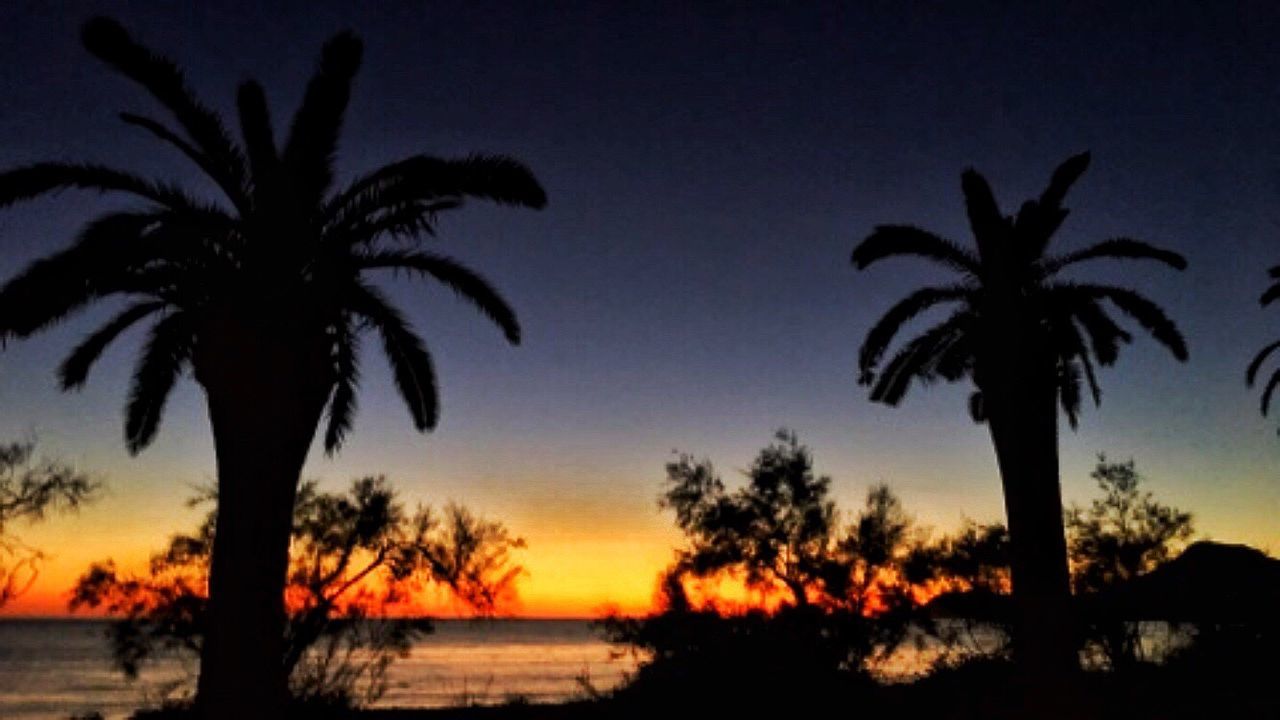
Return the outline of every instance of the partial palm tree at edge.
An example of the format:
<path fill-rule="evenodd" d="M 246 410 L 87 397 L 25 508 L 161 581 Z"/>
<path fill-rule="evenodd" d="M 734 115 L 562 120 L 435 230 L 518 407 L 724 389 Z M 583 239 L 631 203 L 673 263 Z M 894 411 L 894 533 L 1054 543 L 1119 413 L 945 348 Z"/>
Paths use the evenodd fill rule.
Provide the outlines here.
<path fill-rule="evenodd" d="M 285 620 L 283 596 L 291 520 L 300 471 L 321 420 L 325 451 L 337 452 L 350 430 L 356 410 L 361 337 L 376 334 L 416 429 L 433 429 L 439 413 L 433 363 L 422 339 L 368 276 L 382 269 L 432 277 L 496 322 L 512 345 L 521 340 L 514 310 L 486 280 L 449 257 L 418 249 L 418 240 L 432 234 L 436 215 L 471 197 L 535 209 L 545 206 L 546 195 L 526 166 L 505 156 L 474 156 L 450 161 L 419 154 L 378 168 L 335 190 L 333 163 L 352 83 L 362 57 L 362 44 L 351 32 L 335 35 L 322 48 L 319 66 L 281 143 L 276 140 L 263 87 L 244 81 L 236 95 L 241 141 L 234 140 L 219 116 L 195 98 L 175 64 L 137 43 L 116 21 L 98 17 L 85 24 L 82 41 L 92 54 L 145 89 L 169 112 L 177 127 L 127 112 L 120 119 L 174 148 L 200 168 L 226 197 L 210 203 L 176 186 L 94 163 L 45 162 L 0 172 L 0 207 L 70 188 L 123 193 L 145 202 L 139 209 L 104 214 L 89 222 L 69 248 L 36 261 L 0 288 L 0 338 L 28 338 L 92 303 L 115 295 L 132 299 L 130 304 L 75 348 L 58 370 L 63 389 L 79 388 L 106 347 L 138 322 L 152 322 L 135 368 L 125 411 L 125 445 L 135 455 L 154 440 L 169 392 L 188 369 L 205 392 L 216 454 L 219 508 L 212 562 L 206 641 L 202 649 L 196 704 L 204 718 L 275 717 L 286 701 L 287 685 L 279 660 Z"/>
<path fill-rule="evenodd" d="M 959 276 L 952 283 L 921 288 L 894 305 L 868 332 L 859 356 L 860 383 L 871 387 L 871 400 L 897 406 L 914 382 L 971 380 L 975 388 L 968 410 L 975 421 L 988 423 L 1001 478 L 1012 547 L 1013 591 L 1016 609 L 1014 646 L 1017 663 L 1031 678 L 1062 677 L 1078 669 L 1070 612 L 1070 592 L 1058 467 L 1058 406 L 1075 428 L 1085 390 L 1097 405 L 1102 397 L 1094 365 L 1110 366 L 1133 337 L 1110 316 L 1107 305 L 1130 317 L 1181 361 L 1187 358 L 1186 343 L 1175 325 L 1156 304 L 1131 289 L 1057 279 L 1059 271 L 1093 259 L 1154 260 L 1181 271 L 1186 264 L 1182 256 L 1130 238 L 1115 238 L 1063 255 L 1045 255 L 1050 241 L 1069 213 L 1061 204 L 1068 190 L 1088 166 L 1089 154 L 1073 156 L 1056 169 L 1045 192 L 1023 204 L 1016 215 L 1003 215 L 985 178 L 972 169 L 962 173 L 962 189 L 977 252 L 924 230 L 906 225 L 881 225 L 853 250 L 852 261 L 859 270 L 890 257 L 917 256 L 941 265 Z M 933 307 L 952 305 L 952 314 L 904 344 L 886 361 L 885 353 L 903 327 Z"/>
<path fill-rule="evenodd" d="M 1248 386 L 1252 387 L 1258 378 L 1258 374 L 1262 366 L 1271 354 L 1280 347 L 1280 339 L 1263 347 L 1249 364 L 1246 373 L 1246 382 Z M 1272 397 L 1275 391 L 1280 385 L 1280 366 L 1272 372 L 1263 388 L 1260 403 L 1260 411 L 1265 418 L 1269 413 Z M 1269 269 L 1268 273 L 1273 282 L 1262 295 L 1259 300 L 1260 305 L 1264 308 L 1280 297 L 1280 264 Z"/>

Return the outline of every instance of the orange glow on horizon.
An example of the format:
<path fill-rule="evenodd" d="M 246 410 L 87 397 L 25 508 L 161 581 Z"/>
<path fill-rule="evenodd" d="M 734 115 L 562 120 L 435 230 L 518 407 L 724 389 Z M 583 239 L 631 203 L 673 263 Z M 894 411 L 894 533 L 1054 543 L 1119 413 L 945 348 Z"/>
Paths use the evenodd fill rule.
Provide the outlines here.
<path fill-rule="evenodd" d="M 653 611 L 656 580 L 673 553 L 665 537 L 634 535 L 587 537 L 543 531 L 523 534 L 529 545 L 514 555 L 515 561 L 524 567 L 513 601 L 498 609 L 499 617 L 568 619 L 600 617 L 610 613 L 637 615 Z M 47 546 L 49 557 L 31 589 L 0 609 L 0 617 L 101 617 L 103 612 L 83 609 L 71 614 L 66 606 L 75 582 L 91 563 L 114 558 L 122 572 L 144 572 L 151 552 L 163 544 L 150 541 L 147 546 L 123 545 L 103 550 L 69 542 L 75 538 L 66 538 L 62 544 L 52 543 L 47 537 L 38 540 Z M 472 616 L 469 609 L 440 589 L 429 586 L 396 608 L 396 614 L 447 618 Z"/>

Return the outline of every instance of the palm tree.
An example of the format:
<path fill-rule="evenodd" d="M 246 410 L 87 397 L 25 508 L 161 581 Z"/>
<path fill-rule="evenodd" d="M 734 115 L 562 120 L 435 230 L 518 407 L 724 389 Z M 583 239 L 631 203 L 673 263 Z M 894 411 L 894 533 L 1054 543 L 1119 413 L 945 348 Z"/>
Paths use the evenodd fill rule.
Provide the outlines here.
<path fill-rule="evenodd" d="M 1263 347 L 1251 362 L 1247 369 L 1246 380 L 1248 386 L 1252 386 L 1257 379 L 1258 373 L 1262 365 L 1271 354 L 1280 347 L 1280 341 L 1275 341 Z M 1280 297 L 1280 264 L 1269 269 L 1268 273 L 1273 282 L 1260 297 L 1260 306 L 1265 307 L 1275 300 Z M 1268 414 L 1273 393 L 1280 384 L 1280 368 L 1276 368 L 1270 376 L 1263 390 L 1260 409 L 1263 416 Z"/>
<path fill-rule="evenodd" d="M 511 344 L 519 343 L 520 329 L 512 309 L 486 280 L 449 257 L 420 250 L 417 241 L 432 234 L 437 212 L 457 207 L 468 197 L 533 208 L 544 207 L 546 195 L 526 166 L 502 155 L 446 160 L 419 154 L 388 164 L 335 189 L 333 161 L 354 75 L 360 64 L 363 44 L 348 31 L 329 39 L 283 143 L 276 143 L 263 88 L 253 80 L 240 85 L 237 97 L 241 142 L 234 141 L 220 117 L 194 97 L 176 65 L 139 44 L 115 21 L 99 17 L 85 24 L 82 41 L 92 54 L 145 89 L 172 115 L 176 129 L 150 117 L 122 113 L 123 121 L 174 147 L 207 174 L 225 198 L 213 203 L 173 185 L 92 163 L 45 162 L 0 173 L 0 207 L 69 188 L 122 193 L 144 201 L 139 209 L 104 214 L 88 223 L 69 247 L 30 265 L 0 289 L 0 339 L 30 337 L 95 301 L 114 296 L 128 297 L 131 303 L 73 350 L 58 370 L 63 389 L 78 389 L 105 348 L 130 327 L 147 320 L 151 328 L 134 370 L 125 411 L 125 445 L 135 455 L 154 440 L 170 390 L 188 369 L 205 393 L 214 438 L 220 503 L 210 579 L 210 598 L 197 699 L 205 717 L 268 716 L 286 700 L 286 680 L 279 661 L 284 633 L 283 591 L 292 512 L 302 466 L 322 418 L 326 452 L 337 452 L 350 430 L 356 409 L 360 340 L 367 332 L 376 335 L 393 371 L 394 381 L 419 432 L 434 428 L 439 411 L 431 357 L 419 335 L 368 276 L 386 270 L 426 276 L 444 284 L 499 326 Z"/>
<path fill-rule="evenodd" d="M 869 385 L 871 400 L 897 406 L 913 382 L 971 380 L 975 389 L 968 406 L 974 421 L 988 424 L 1000 472 L 1012 546 L 1012 574 L 1015 605 L 1015 655 L 1030 677 L 1065 677 L 1077 667 L 1070 621 L 1070 596 L 1057 456 L 1059 404 L 1073 429 L 1077 423 L 1084 387 L 1098 404 L 1101 398 L 1094 365 L 1110 366 L 1117 358 L 1119 347 L 1133 338 L 1108 315 L 1107 304 L 1136 321 L 1180 361 L 1188 356 L 1184 340 L 1174 323 L 1154 303 L 1130 289 L 1060 279 L 1059 272 L 1083 262 L 1102 258 L 1154 260 L 1180 270 L 1187 265 L 1182 256 L 1130 238 L 1110 239 L 1078 251 L 1046 256 L 1047 245 L 1069 212 L 1061 205 L 1067 191 L 1088 166 L 1089 154 L 1073 156 L 1056 169 L 1046 190 L 1012 216 L 1002 215 L 987 181 L 973 169 L 962 173 L 962 188 L 977 252 L 914 226 L 883 224 L 854 249 L 851 259 L 858 270 L 894 256 L 920 256 L 957 274 L 956 282 L 920 288 L 893 306 L 869 331 L 859 354 L 860 384 Z M 955 308 L 945 319 L 901 346 L 886 362 L 884 356 L 895 336 L 909 321 L 940 304 Z"/>

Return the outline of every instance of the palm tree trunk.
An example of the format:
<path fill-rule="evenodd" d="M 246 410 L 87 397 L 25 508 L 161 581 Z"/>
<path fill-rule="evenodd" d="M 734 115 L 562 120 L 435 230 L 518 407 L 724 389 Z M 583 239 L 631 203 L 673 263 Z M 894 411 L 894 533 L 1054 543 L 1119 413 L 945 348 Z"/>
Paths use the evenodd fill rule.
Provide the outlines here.
<path fill-rule="evenodd" d="M 197 379 L 205 388 L 217 459 L 218 505 L 209 582 L 209 598 L 196 700 L 200 715 L 207 719 L 280 717 L 288 700 L 287 676 L 283 661 L 286 614 L 284 596 L 293 511 L 300 474 L 326 399 L 327 386 L 300 346 L 258 335 L 224 340 L 215 351 L 206 350 L 197 367 Z"/>
<path fill-rule="evenodd" d="M 1001 476 L 1011 543 L 1014 614 L 1014 657 L 1031 687 L 1044 687 L 1046 682 L 1061 687 L 1078 669 L 1058 466 L 1057 439 L 1057 395 L 1051 372 L 1028 372 L 1034 364 L 1027 362 L 1009 368 L 984 390 L 990 429 Z"/>

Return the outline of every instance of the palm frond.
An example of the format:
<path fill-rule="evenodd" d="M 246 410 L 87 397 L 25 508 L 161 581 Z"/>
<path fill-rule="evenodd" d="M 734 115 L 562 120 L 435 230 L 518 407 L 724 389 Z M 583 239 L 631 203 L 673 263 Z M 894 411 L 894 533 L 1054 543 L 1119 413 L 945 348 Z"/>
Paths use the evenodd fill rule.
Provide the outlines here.
<path fill-rule="evenodd" d="M 1063 200 L 1071 187 L 1085 171 L 1088 167 L 1091 157 L 1089 152 L 1084 152 L 1069 158 L 1057 167 L 1052 174 L 1049 184 L 1039 197 L 1039 205 L 1043 208 L 1060 208 Z"/>
<path fill-rule="evenodd" d="M 1178 360 L 1185 361 L 1188 356 L 1185 340 L 1176 326 L 1155 303 L 1136 292 L 1125 288 L 1095 285 L 1077 285 L 1076 288 L 1083 294 L 1094 297 L 1107 299 L 1120 310 L 1134 319 L 1159 342 L 1168 348 Z"/>
<path fill-rule="evenodd" d="M 1034 259 L 1042 256 L 1053 236 L 1068 216 L 1070 211 L 1061 206 L 1066 193 L 1088 166 L 1089 154 L 1085 153 L 1070 158 L 1056 168 L 1046 189 L 1037 200 L 1025 203 L 1014 225 L 1025 244 L 1024 257 Z"/>
<path fill-rule="evenodd" d="M 1027 200 L 1021 207 L 1014 221 L 1015 234 L 1022 241 L 1019 248 L 1023 260 L 1033 262 L 1042 257 L 1051 239 L 1069 214 L 1067 209 L 1059 207 L 1045 207 L 1035 200 Z"/>
<path fill-rule="evenodd" d="M 1100 404 L 1101 393 L 1090 357 L 1090 348 L 1077 324 L 1069 305 L 1054 302 L 1046 312 L 1058 367 L 1058 398 L 1071 428 L 1077 430 L 1081 404 L 1081 390 L 1082 380 L 1086 382 L 1095 405 Z"/>
<path fill-rule="evenodd" d="M 1095 406 L 1099 406 L 1101 402 L 1101 391 L 1092 362 L 1087 352 L 1082 352 L 1077 356 L 1081 365 Z M 1075 332 L 1079 333 L 1078 328 Z"/>
<path fill-rule="evenodd" d="M 938 376 L 949 382 L 958 381 L 967 376 L 972 372 L 975 360 L 974 355 L 974 336 L 969 332 L 961 332 L 938 354 L 934 369 Z"/>
<path fill-rule="evenodd" d="M 461 206 L 461 199 L 446 199 L 429 202 L 408 202 L 385 208 L 357 223 L 337 229 L 328 229 L 325 234 L 326 244 L 347 247 L 362 245 L 372 245 L 384 235 L 402 239 L 416 239 L 424 235 L 434 237 L 436 217 L 439 212 Z"/>
<path fill-rule="evenodd" d="M 864 375 L 873 371 L 895 336 L 904 324 L 926 310 L 940 303 L 961 300 L 972 294 L 973 290 L 965 285 L 954 285 L 950 286 L 930 286 L 917 290 L 890 308 L 868 332 L 860 351 L 859 368 Z"/>
<path fill-rule="evenodd" d="M 181 70 L 170 60 L 137 43 L 119 23 L 107 17 L 95 17 L 87 22 L 82 31 L 82 43 L 93 55 L 143 87 L 170 111 L 192 141 L 218 170 L 215 176 L 220 185 L 239 189 L 239 198 L 244 198 L 245 178 L 244 161 L 238 148 L 231 139 L 218 115 L 198 101 L 187 85 Z"/>
<path fill-rule="evenodd" d="M 403 251 L 383 251 L 357 255 L 357 266 L 362 269 L 386 269 L 405 270 L 431 276 L 454 291 L 458 296 L 470 302 L 483 314 L 500 327 L 511 344 L 518 345 L 521 338 L 521 330 L 514 311 L 493 286 L 485 279 L 451 258 L 431 253 Z"/>
<path fill-rule="evenodd" d="M 334 339 L 334 367 L 336 378 L 335 387 L 328 406 L 324 444 L 326 454 L 331 456 L 340 449 L 353 425 L 357 404 L 357 392 L 360 374 L 358 365 L 359 349 L 359 334 L 353 331 L 350 321 L 343 322 Z"/>
<path fill-rule="evenodd" d="M 1080 386 L 1081 382 L 1079 370 L 1069 358 L 1060 361 L 1057 381 L 1059 402 L 1067 418 L 1069 426 L 1074 430 L 1078 428 L 1078 419 L 1081 402 Z"/>
<path fill-rule="evenodd" d="M 1111 319 L 1103 307 L 1093 298 L 1080 296 L 1069 292 L 1064 310 L 1084 327 L 1094 355 L 1102 366 L 1111 366 L 1118 358 L 1120 343 L 1129 344 L 1132 340 L 1132 336 Z"/>
<path fill-rule="evenodd" d="M 877 376 L 870 395 L 870 400 L 893 406 L 897 405 L 905 395 L 913 379 L 928 382 L 934 378 L 934 368 L 949 346 L 963 335 L 963 328 L 971 319 L 967 311 L 961 310 L 908 343 L 886 364 L 884 370 Z"/>
<path fill-rule="evenodd" d="M 1033 230 L 1042 213 L 1042 209 L 1036 200 L 1027 200 L 1023 202 L 1014 218 L 1013 226 L 1016 232 L 1022 235 L 1027 235 L 1029 231 Z"/>
<path fill-rule="evenodd" d="M 363 221 L 371 215 L 412 202 L 458 201 L 467 197 L 492 201 L 497 203 L 539 209 L 547 205 L 546 193 L 528 168 L 513 158 L 497 155 L 474 155 L 455 160 L 447 160 L 424 155 L 417 155 L 385 166 L 356 180 L 327 203 L 322 213 L 327 229 L 340 229 Z"/>
<path fill-rule="evenodd" d="M 421 339 L 411 328 L 401 313 L 396 309 L 374 288 L 358 283 L 351 294 L 347 305 L 348 309 L 368 321 L 378 332 L 383 342 L 384 351 L 390 363 L 397 388 L 407 407 L 417 429 L 423 431 L 434 428 L 438 420 L 438 398 L 432 361 Z"/>
<path fill-rule="evenodd" d="M 109 344 L 132 325 L 151 314 L 164 308 L 167 303 L 156 301 L 149 301 L 134 304 L 120 313 L 89 336 L 70 353 L 60 366 L 58 371 L 61 387 L 65 390 L 82 387 L 86 380 L 89 370 Z"/>
<path fill-rule="evenodd" d="M 296 113 L 281 155 L 284 165 L 289 168 L 306 204 L 319 200 L 332 182 L 333 162 L 343 118 L 349 101 L 352 82 L 361 62 L 363 45 L 353 33 L 347 31 L 334 36 L 323 45 L 318 69 L 308 85 L 301 105 Z"/>
<path fill-rule="evenodd" d="M 100 192 L 123 192 L 148 200 L 175 211 L 190 211 L 217 212 L 217 210 L 197 201 L 175 186 L 153 182 L 134 174 L 99 165 L 52 162 L 46 162 L 21 167 L 0 173 L 0 207 L 4 207 L 48 193 L 70 188 L 93 190 Z"/>
<path fill-rule="evenodd" d="M 1266 346 L 1256 355 L 1247 368 L 1246 377 L 1246 382 L 1250 387 L 1255 381 L 1257 373 L 1263 363 L 1270 354 L 1280 347 L 1280 341 L 1275 341 Z"/>
<path fill-rule="evenodd" d="M 25 338 L 68 316 L 92 300 L 112 290 L 110 280 L 117 276 L 122 264 L 128 262 L 127 246 L 129 241 L 139 239 L 147 228 L 155 222 L 155 215 L 150 213 L 114 213 L 102 217 L 90 223 L 82 232 L 77 242 L 70 248 L 34 262 L 0 288 L 0 336 L 12 335 Z"/>
<path fill-rule="evenodd" d="M 1262 416 L 1268 415 L 1271 398 L 1277 386 L 1280 385 L 1280 370 L 1276 370 L 1271 376 L 1262 393 L 1260 407 Z"/>
<path fill-rule="evenodd" d="M 1101 393 L 1090 356 L 1090 346 L 1086 344 L 1085 335 L 1077 325 L 1076 320 L 1070 313 L 1054 313 L 1051 325 L 1058 351 L 1060 364 L 1067 365 L 1080 364 L 1076 376 L 1078 382 L 1082 373 L 1095 405 L 1100 405 Z M 1079 407 L 1079 396 L 1075 404 Z"/>
<path fill-rule="evenodd" d="M 980 268 L 980 261 L 974 254 L 955 243 L 920 228 L 903 225 L 877 225 L 869 236 L 854 248 L 851 259 L 856 269 L 863 270 L 873 263 L 890 257 L 913 255 L 936 261 L 962 273 L 977 275 Z"/>
<path fill-rule="evenodd" d="M 1183 270 L 1188 266 L 1185 258 L 1180 254 L 1159 248 L 1144 242 L 1128 238 L 1113 238 L 1081 250 L 1044 260 L 1041 265 L 1044 275 L 1049 276 L 1074 263 L 1100 258 L 1129 259 L 1149 259 L 1161 262 L 1177 270 Z"/>
<path fill-rule="evenodd" d="M 243 188 L 233 183 L 242 182 L 225 175 L 204 153 L 158 121 L 141 115 L 124 112 L 119 115 L 122 121 L 128 124 L 145 130 L 162 141 L 172 145 L 206 173 L 219 187 L 236 208 L 243 213 L 248 211 L 247 197 Z"/>
<path fill-rule="evenodd" d="M 261 205 L 263 187 L 276 170 L 278 158 L 268 104 L 263 87 L 257 81 L 245 81 L 239 87 L 237 93 L 237 107 L 241 133 L 249 165 L 255 203 Z"/>
<path fill-rule="evenodd" d="M 179 302 L 179 297 L 208 292 L 220 267 L 234 263 L 227 242 L 235 229 L 220 212 L 206 215 L 163 211 L 149 212 L 123 212 L 106 214 L 88 223 L 70 247 L 36 261 L 0 287 L 0 336 L 26 337 L 70 315 L 94 299 L 118 293 L 147 295 Z"/>
<path fill-rule="evenodd" d="M 125 414 L 125 438 L 128 451 L 135 455 L 149 445 L 156 435 L 169 394 L 190 359 L 193 342 L 193 329 L 186 313 L 175 312 L 158 321 L 153 327 L 145 347 L 135 368 Z"/>
<path fill-rule="evenodd" d="M 1280 296 L 1280 283 L 1276 283 L 1268 288 L 1259 299 L 1260 305 L 1264 307 L 1268 305 Z"/>
<path fill-rule="evenodd" d="M 1002 216 L 990 185 L 982 175 L 973 169 L 967 169 L 962 174 L 962 189 L 971 230 L 979 249 L 979 254 L 984 264 L 991 262 L 999 251 L 993 243 L 1002 244 L 1008 239 L 1008 227 L 1006 219 Z"/>

